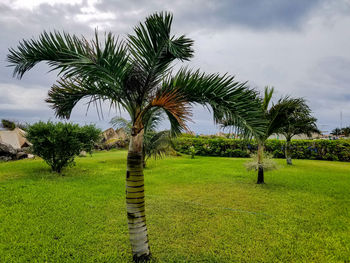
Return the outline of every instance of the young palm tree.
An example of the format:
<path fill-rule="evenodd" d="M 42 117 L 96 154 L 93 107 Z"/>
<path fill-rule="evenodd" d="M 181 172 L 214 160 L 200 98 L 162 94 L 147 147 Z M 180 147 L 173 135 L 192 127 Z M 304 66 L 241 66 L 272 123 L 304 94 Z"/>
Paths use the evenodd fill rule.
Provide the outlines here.
<path fill-rule="evenodd" d="M 265 127 L 263 133 L 253 133 L 254 136 L 258 143 L 257 160 L 258 173 L 257 184 L 264 184 L 264 168 L 263 164 L 264 154 L 264 146 L 266 141 L 272 134 L 277 133 L 286 125 L 288 116 L 299 106 L 303 99 L 296 99 L 288 97 L 284 97 L 279 99 L 277 103 L 269 107 L 274 92 L 274 88 L 265 87 L 264 93 L 264 97 L 260 101 L 260 106 L 264 114 L 263 118 L 265 121 Z M 224 119 L 222 122 L 222 126 L 227 127 L 232 126 L 232 121 L 229 119 Z M 257 129 L 260 130 L 260 127 Z"/>
<path fill-rule="evenodd" d="M 306 134 L 310 136 L 314 133 L 321 134 L 316 124 L 317 119 L 311 115 L 311 110 L 304 99 L 300 99 L 300 103 L 297 106 L 286 118 L 285 124 L 278 132 L 284 135 L 286 139 L 285 155 L 287 164 L 292 166 L 291 147 L 291 140 L 293 136 L 302 134 Z"/>
<path fill-rule="evenodd" d="M 144 129 L 143 152 L 142 156 L 143 158 L 143 167 L 146 167 L 147 160 L 151 157 L 157 158 L 161 158 L 167 154 L 171 148 L 171 135 L 169 131 L 163 131 L 157 132 L 157 128 L 163 119 L 163 115 L 161 110 L 158 110 L 144 120 Z M 112 118 L 110 122 L 115 129 L 119 129 L 122 128 L 127 134 L 131 134 L 132 122 L 133 121 L 129 121 L 122 117 L 117 116 Z"/>
<path fill-rule="evenodd" d="M 214 120 L 217 121 L 225 117 L 231 119 L 236 127 L 241 127 L 245 132 L 263 131 L 262 119 L 256 92 L 248 88 L 245 83 L 236 82 L 232 76 L 215 74 L 206 74 L 184 68 L 180 69 L 176 74 L 172 74 L 172 62 L 177 60 L 186 61 L 193 57 L 192 40 L 183 35 L 177 36 L 171 34 L 172 15 L 168 13 L 155 13 L 146 18 L 145 22 L 137 25 L 134 29 L 134 34 L 130 35 L 123 41 L 119 41 L 110 33 L 106 34 L 104 44 L 100 43 L 97 32 L 91 42 L 77 36 L 55 31 L 50 33 L 44 32 L 37 39 L 23 40 L 16 49 L 9 49 L 8 61 L 14 68 L 14 75 L 20 77 L 39 62 L 44 61 L 54 70 L 59 70 L 60 79 L 52 86 L 47 99 L 58 117 L 69 118 L 75 105 L 83 98 L 90 98 L 90 102 L 98 104 L 102 101 L 107 101 L 113 106 L 125 109 L 129 114 L 132 121 L 131 136 L 127 159 L 126 192 L 127 215 L 130 239 L 134 261 L 145 261 L 149 259 L 150 253 L 145 216 L 144 181 L 142 157 L 145 120 L 156 111 L 162 110 L 168 118 L 173 132 L 179 132 L 186 128 L 186 122 L 191 118 L 191 106 L 196 104 L 203 105 L 212 111 Z"/>

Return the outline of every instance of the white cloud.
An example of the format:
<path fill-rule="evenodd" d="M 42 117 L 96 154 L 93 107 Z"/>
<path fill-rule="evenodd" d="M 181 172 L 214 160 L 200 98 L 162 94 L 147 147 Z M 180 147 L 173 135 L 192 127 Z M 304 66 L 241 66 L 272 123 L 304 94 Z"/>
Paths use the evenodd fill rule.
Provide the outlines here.
<path fill-rule="evenodd" d="M 4 0 L 4 4 L 5 3 L 11 6 L 16 9 L 23 9 L 23 8 L 32 10 L 42 4 L 47 4 L 53 6 L 59 4 L 73 5 L 78 4 L 80 4 L 84 1 L 82 0 L 14 0 L 16 1 L 10 0 Z"/>
<path fill-rule="evenodd" d="M 4 84 L 0 83 L 0 110 L 36 110 L 40 109 L 47 108 L 47 106 L 44 102 L 46 95 L 42 88 L 38 87 L 32 86 L 25 87 L 11 84 Z"/>

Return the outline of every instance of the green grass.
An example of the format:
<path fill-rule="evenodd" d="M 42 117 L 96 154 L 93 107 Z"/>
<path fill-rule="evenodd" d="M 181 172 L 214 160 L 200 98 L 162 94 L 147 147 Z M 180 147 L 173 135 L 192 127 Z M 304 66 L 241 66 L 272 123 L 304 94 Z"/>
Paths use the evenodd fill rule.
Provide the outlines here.
<path fill-rule="evenodd" d="M 288 167 L 279 159 L 280 169 L 265 174 L 266 185 L 255 185 L 256 173 L 245 171 L 244 164 L 248 159 L 201 157 L 192 160 L 187 156 L 149 161 L 149 167 L 145 170 L 147 217 L 151 250 L 155 262 L 350 262 L 350 164 L 337 162 L 294 160 L 294 166 Z M 95 153 L 92 157 L 78 158 L 76 166 L 65 170 L 63 176 L 52 173 L 42 160 L 26 160 L 14 162 L 0 163 L 0 262 L 130 262 L 131 252 L 128 240 L 125 203 L 125 151 Z"/>

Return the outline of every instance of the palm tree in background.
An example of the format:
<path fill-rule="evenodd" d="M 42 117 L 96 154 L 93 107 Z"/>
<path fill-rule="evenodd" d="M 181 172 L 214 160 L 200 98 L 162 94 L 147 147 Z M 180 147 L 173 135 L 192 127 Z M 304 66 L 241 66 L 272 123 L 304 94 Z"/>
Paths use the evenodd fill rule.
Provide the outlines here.
<path fill-rule="evenodd" d="M 285 124 L 278 132 L 284 135 L 286 139 L 285 153 L 286 161 L 288 165 L 292 165 L 291 146 L 291 140 L 293 136 L 298 135 L 305 134 L 310 137 L 315 133 L 319 134 L 321 133 L 317 127 L 316 123 L 317 119 L 311 115 L 311 110 L 304 99 L 300 99 L 299 103 L 295 109 L 289 113 L 286 117 Z"/>
<path fill-rule="evenodd" d="M 264 92 L 264 97 L 260 101 L 260 107 L 263 113 L 263 117 L 262 117 L 265 122 L 265 127 L 263 133 L 259 133 L 260 127 L 255 131 L 259 131 L 252 133 L 258 144 L 257 159 L 257 167 L 258 173 L 257 184 L 264 184 L 264 149 L 266 140 L 273 134 L 278 133 L 287 123 L 287 118 L 300 104 L 304 100 L 291 98 L 287 96 L 279 99 L 276 104 L 272 104 L 269 108 L 272 97 L 274 93 L 274 88 L 265 87 Z M 228 119 L 222 119 L 222 127 L 230 127 L 235 123 Z"/>
<path fill-rule="evenodd" d="M 8 61 L 14 68 L 14 76 L 21 78 L 23 74 L 43 60 L 54 70 L 58 70 L 59 79 L 52 87 L 46 100 L 54 110 L 58 117 L 69 118 L 74 107 L 80 100 L 87 98 L 98 106 L 101 102 L 108 101 L 111 106 L 128 111 L 132 123 L 127 161 L 126 184 L 126 199 L 129 233 L 134 262 L 147 261 L 150 256 L 145 214 L 144 183 L 142 158 L 145 123 L 148 117 L 160 109 L 170 121 L 172 133 L 177 133 L 187 129 L 186 124 L 191 118 L 191 106 L 202 105 L 211 111 L 215 122 L 228 117 L 233 124 L 246 134 L 263 132 L 264 126 L 256 91 L 248 88 L 245 83 L 239 83 L 230 75 L 208 74 L 182 67 L 177 73 L 173 74 L 172 66 L 174 61 L 188 61 L 193 55 L 192 40 L 183 35 L 177 36 L 171 34 L 172 15 L 166 12 L 153 14 L 147 17 L 144 23 L 139 23 L 134 29 L 134 33 L 120 41 L 114 37 L 112 33 L 107 33 L 102 44 L 97 33 L 92 41 L 87 41 L 84 37 L 58 32 L 43 32 L 38 39 L 22 40 L 16 49 L 9 49 Z"/>
<path fill-rule="evenodd" d="M 163 111 L 159 110 L 152 114 L 152 115 L 145 119 L 143 124 L 144 126 L 143 154 L 142 153 L 143 161 L 143 167 L 146 168 L 147 160 L 152 157 L 156 159 L 165 156 L 170 152 L 172 148 L 171 143 L 171 135 L 170 131 L 166 130 L 162 131 L 157 131 L 157 129 L 163 119 Z M 120 116 L 116 116 L 111 119 L 110 124 L 116 129 L 123 129 L 126 133 L 130 135 L 132 126 L 132 121 L 127 120 Z"/>

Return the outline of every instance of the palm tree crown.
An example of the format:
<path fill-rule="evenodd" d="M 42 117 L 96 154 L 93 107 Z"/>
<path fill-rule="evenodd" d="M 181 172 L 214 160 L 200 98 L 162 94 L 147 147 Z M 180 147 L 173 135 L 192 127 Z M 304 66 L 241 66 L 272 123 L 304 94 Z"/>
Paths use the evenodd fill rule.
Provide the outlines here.
<path fill-rule="evenodd" d="M 169 118 L 174 132 L 178 132 L 186 128 L 186 122 L 191 118 L 190 105 L 195 104 L 201 104 L 212 108 L 214 119 L 218 120 L 226 115 L 230 115 L 235 122 L 236 126 L 251 131 L 262 127 L 257 117 L 261 114 L 257 106 L 256 92 L 248 87 L 243 83 L 236 82 L 233 77 L 227 75 L 221 76 L 217 74 L 206 74 L 184 68 L 180 69 L 176 74 L 172 75 L 172 62 L 176 60 L 185 61 L 193 57 L 192 40 L 183 35 L 178 37 L 171 35 L 172 14 L 166 13 L 156 13 L 147 17 L 145 23 L 141 23 L 134 28 L 134 34 L 128 36 L 126 40 L 121 41 L 117 39 L 110 33 L 106 34 L 104 44 L 100 41 L 96 31 L 94 40 L 90 42 L 83 37 L 55 31 L 51 33 L 43 32 L 37 40 L 23 40 L 16 49 L 11 48 L 8 57 L 9 64 L 14 67 L 14 76 L 21 78 L 25 72 L 29 70 L 39 62 L 46 61 L 53 70 L 59 70 L 60 79 L 51 88 L 47 101 L 55 111 L 58 117 L 69 118 L 72 110 L 79 100 L 90 97 L 90 102 L 110 101 L 111 105 L 124 108 L 130 115 L 133 123 L 141 122 L 148 111 L 153 111 L 160 107 Z"/>

